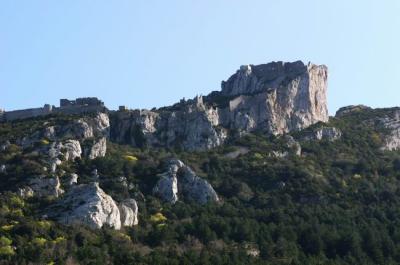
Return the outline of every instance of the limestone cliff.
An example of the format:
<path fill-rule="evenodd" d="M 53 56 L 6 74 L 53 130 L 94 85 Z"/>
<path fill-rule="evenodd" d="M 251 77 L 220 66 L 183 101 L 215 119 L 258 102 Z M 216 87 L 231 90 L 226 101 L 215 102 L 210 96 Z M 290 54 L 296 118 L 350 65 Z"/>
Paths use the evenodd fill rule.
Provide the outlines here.
<path fill-rule="evenodd" d="M 231 135 L 240 135 L 257 130 L 276 135 L 302 129 L 320 121 L 328 122 L 328 115 L 326 98 L 327 86 L 327 67 L 309 63 L 308 66 L 299 61 L 293 63 L 273 62 L 268 64 L 243 66 L 226 81 L 222 81 L 222 91 L 214 92 L 204 97 L 197 97 L 192 100 L 184 100 L 170 107 L 151 110 L 120 111 L 113 114 L 111 120 L 111 139 L 117 142 L 131 144 L 139 147 L 144 145 L 168 147 L 180 147 L 187 150 L 206 150 L 220 145 Z"/>

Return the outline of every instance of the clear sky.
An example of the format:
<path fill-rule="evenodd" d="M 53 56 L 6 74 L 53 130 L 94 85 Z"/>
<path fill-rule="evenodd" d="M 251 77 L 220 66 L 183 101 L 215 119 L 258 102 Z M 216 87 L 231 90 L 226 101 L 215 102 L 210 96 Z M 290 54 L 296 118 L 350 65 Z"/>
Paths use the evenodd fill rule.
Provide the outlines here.
<path fill-rule="evenodd" d="M 400 73 L 400 0 L 278 0 L 200 0 L 151 0 L 145 1 L 123 0 L 46 0 L 1 0 L 0 5 L 0 107 L 8 110 L 40 106 L 46 103 L 57 105 L 59 98 L 70 98 L 96 96 L 104 100 L 109 108 L 116 109 L 119 104 L 134 108 L 148 108 L 172 104 L 183 97 L 191 98 L 198 94 L 208 94 L 211 90 L 220 90 L 220 82 L 227 79 L 241 64 L 256 64 L 274 61 L 288 61 L 301 60 L 327 65 L 329 69 L 329 90 L 328 95 L 329 109 L 331 116 L 341 105 L 362 104 L 378 107 L 399 105 Z"/>

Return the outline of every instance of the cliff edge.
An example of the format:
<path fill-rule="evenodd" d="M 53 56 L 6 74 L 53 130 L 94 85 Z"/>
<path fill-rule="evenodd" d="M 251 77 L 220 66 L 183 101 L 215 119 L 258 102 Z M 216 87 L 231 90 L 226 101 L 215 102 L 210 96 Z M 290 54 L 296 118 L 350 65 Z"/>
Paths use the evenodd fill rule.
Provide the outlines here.
<path fill-rule="evenodd" d="M 328 122 L 327 102 L 326 97 L 328 72 L 327 67 L 323 65 L 308 64 L 298 61 L 293 63 L 275 62 L 258 65 L 244 65 L 226 81 L 222 82 L 221 91 L 215 91 L 206 96 L 199 96 L 190 100 L 184 100 L 172 106 L 153 110 L 126 110 L 116 112 L 111 119 L 111 139 L 120 143 L 126 143 L 140 147 L 145 145 L 157 147 L 180 147 L 186 150 L 206 150 L 220 145 L 226 141 L 230 136 L 239 135 L 258 130 L 275 135 L 283 134 L 291 131 L 300 130 L 318 122 Z"/>

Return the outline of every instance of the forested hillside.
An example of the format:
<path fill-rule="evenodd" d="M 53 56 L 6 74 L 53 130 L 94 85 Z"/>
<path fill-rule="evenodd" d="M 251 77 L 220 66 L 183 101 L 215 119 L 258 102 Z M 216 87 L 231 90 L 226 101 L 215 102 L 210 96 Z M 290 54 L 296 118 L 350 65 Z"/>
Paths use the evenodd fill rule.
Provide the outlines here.
<path fill-rule="evenodd" d="M 334 117 L 327 123 L 318 123 L 306 129 L 281 136 L 268 135 L 261 131 L 247 134 L 240 138 L 231 138 L 222 146 L 206 151 L 187 152 L 179 148 L 156 148 L 144 145 L 140 149 L 107 140 L 107 151 L 104 157 L 90 158 L 84 155 L 71 159 L 60 158 L 61 162 L 53 172 L 46 166 L 49 158 L 43 156 L 41 150 L 52 143 L 51 137 L 32 138 L 28 146 L 21 139 L 52 125 L 65 125 L 81 117 L 59 115 L 0 123 L 0 193 L 0 264 L 239 264 L 400 264 L 400 152 L 388 147 L 388 139 L 394 132 L 389 125 L 398 109 L 385 109 L 353 108 Z M 95 168 L 100 188 L 117 202 L 133 197 L 138 203 L 138 225 L 122 227 L 119 231 L 104 225 L 100 230 L 79 224 L 66 225 L 51 216 L 54 206 L 72 187 L 67 184 L 70 174 L 77 174 L 79 185 L 92 182 Z M 171 158 L 179 159 L 210 184 L 219 196 L 219 201 L 199 204 L 182 196 L 173 204 L 162 200 L 154 194 L 153 189 Z M 60 186 L 66 193 L 58 195 L 29 196 L 19 190 L 30 183 L 30 179 L 39 175 L 49 177 L 55 173 L 59 176 Z M 90 137 L 81 141 L 82 148 L 93 143 Z"/>

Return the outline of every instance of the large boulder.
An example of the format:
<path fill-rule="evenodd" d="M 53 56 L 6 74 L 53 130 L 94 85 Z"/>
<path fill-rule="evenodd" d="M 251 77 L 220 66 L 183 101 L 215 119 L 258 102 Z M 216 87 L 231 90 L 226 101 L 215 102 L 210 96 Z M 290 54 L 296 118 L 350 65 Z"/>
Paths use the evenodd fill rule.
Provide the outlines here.
<path fill-rule="evenodd" d="M 53 206 L 49 212 L 49 216 L 55 218 L 60 222 L 67 225 L 76 224 L 82 224 L 87 225 L 92 228 L 100 228 L 106 225 L 115 229 L 121 229 L 121 223 L 120 212 L 116 202 L 99 187 L 98 183 L 94 182 L 95 183 L 77 185 L 72 187 L 57 204 Z"/>
<path fill-rule="evenodd" d="M 172 203 L 176 203 L 179 198 L 179 193 L 184 198 L 197 203 L 202 204 L 209 202 L 218 202 L 219 198 L 212 186 L 205 180 L 199 177 L 187 166 L 182 161 L 175 159 L 173 159 L 167 162 L 167 170 L 161 177 L 154 188 L 152 192 L 163 200 Z"/>
<path fill-rule="evenodd" d="M 137 202 L 133 199 L 126 199 L 119 204 L 119 208 L 121 221 L 121 225 L 124 226 L 130 227 L 138 224 L 138 207 Z"/>
<path fill-rule="evenodd" d="M 186 166 L 182 167 L 182 168 L 182 176 L 180 179 L 179 186 L 185 198 L 200 204 L 205 204 L 209 202 L 218 202 L 219 198 L 217 194 L 209 182 L 197 176 L 193 170 Z"/>
<path fill-rule="evenodd" d="M 29 181 L 28 186 L 19 189 L 19 194 L 23 197 L 32 197 L 30 196 L 45 197 L 49 196 L 58 197 L 65 192 L 64 191 L 61 187 L 61 184 L 59 179 L 57 176 L 53 177 L 38 176 L 33 178 Z"/>
<path fill-rule="evenodd" d="M 159 180 L 153 190 L 154 195 L 155 194 L 161 198 L 165 201 L 167 201 L 171 203 L 176 203 L 178 200 L 178 184 L 177 173 L 180 168 L 178 165 L 174 164 L 170 165 L 165 173 L 161 175 Z"/>

